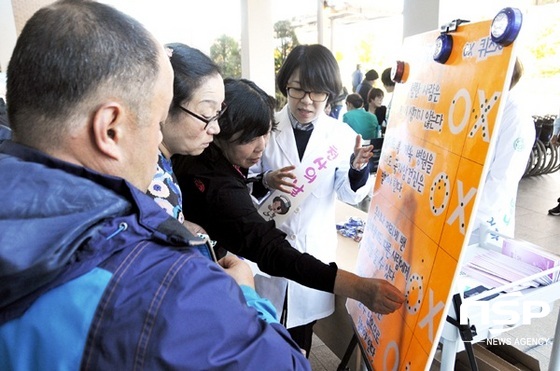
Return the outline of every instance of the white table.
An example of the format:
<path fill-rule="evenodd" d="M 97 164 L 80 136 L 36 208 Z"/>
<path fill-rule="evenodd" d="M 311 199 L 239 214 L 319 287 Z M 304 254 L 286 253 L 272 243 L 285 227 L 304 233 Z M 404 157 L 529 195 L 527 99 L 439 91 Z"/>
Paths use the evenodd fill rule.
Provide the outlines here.
<path fill-rule="evenodd" d="M 318 321 L 314 327 L 314 332 L 337 357 L 342 359 L 354 334 L 352 320 L 345 307 L 346 301 L 346 297 L 335 295 L 335 312 L 331 315 Z M 358 254 L 359 244 L 350 238 L 344 237 L 338 234 L 338 244 L 336 254 L 336 262 L 339 268 L 350 272 L 354 272 L 356 267 L 356 262 Z M 349 217 L 358 217 L 366 220 L 367 214 L 359 209 L 337 200 L 336 205 L 336 222 L 342 222 L 348 220 Z M 361 357 L 360 352 L 357 346 L 353 355 L 347 365 L 356 365 L 356 369 L 360 369 Z"/>
<path fill-rule="evenodd" d="M 503 294 L 487 301 L 489 307 L 498 303 L 504 304 L 514 299 L 518 306 L 508 305 L 508 309 L 516 311 L 520 320 L 514 324 L 503 325 L 507 320 L 513 318 L 511 315 L 498 315 L 490 311 L 483 314 L 482 311 L 468 310 L 470 324 L 475 326 L 477 335 L 473 337 L 472 343 L 494 338 L 523 324 L 523 304 L 536 303 L 548 304 L 551 308 L 556 300 L 560 299 L 560 281 L 546 286 L 525 289 L 517 292 L 519 296 L 513 298 Z M 445 371 L 454 369 L 456 353 L 465 349 L 457 327 L 446 321 L 441 336 L 442 349 L 441 370 Z M 463 303 L 467 303 L 481 299 L 528 281 L 531 277 L 528 277 L 497 288 L 467 299 L 463 299 Z M 549 370 L 560 370 L 558 355 L 560 350 L 560 342 L 554 341 L 550 359 Z M 486 250 L 477 246 L 468 246 L 470 250 L 464 260 L 468 262 L 472 256 L 482 253 Z M 560 321 L 557 321 L 554 339 L 560 339 Z M 448 315 L 456 319 L 453 307 Z M 560 268 L 556 268 L 542 273 L 544 275 Z"/>

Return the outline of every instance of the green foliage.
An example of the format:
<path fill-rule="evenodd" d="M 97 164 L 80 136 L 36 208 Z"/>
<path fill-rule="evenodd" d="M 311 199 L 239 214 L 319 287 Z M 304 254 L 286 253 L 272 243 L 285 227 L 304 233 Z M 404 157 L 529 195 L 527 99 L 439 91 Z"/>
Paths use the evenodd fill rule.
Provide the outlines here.
<path fill-rule="evenodd" d="M 560 74 L 560 37 L 558 37 L 558 27 L 560 27 L 560 18 L 556 18 L 552 24 L 546 24 L 546 27 L 541 28 L 539 34 L 534 38 L 534 43 L 530 49 L 531 53 L 535 59 L 536 63 L 536 69 L 539 73 L 541 77 L 552 77 Z"/>
<path fill-rule="evenodd" d="M 373 68 L 381 75 L 382 72 L 385 66 L 390 65 L 393 61 L 388 58 L 387 53 L 385 53 L 383 49 L 379 48 L 379 45 L 384 45 L 382 38 L 386 36 L 370 32 L 363 37 L 355 48 L 355 52 L 358 58 L 357 63 L 361 63 L 362 69 L 364 73 Z"/>
<path fill-rule="evenodd" d="M 276 88 L 275 95 L 275 109 L 278 111 L 282 109 L 287 103 L 287 98 L 277 89 Z"/>
<path fill-rule="evenodd" d="M 235 39 L 224 34 L 218 38 L 210 48 L 210 57 L 220 68 L 223 77 L 240 78 L 241 76 L 241 52 L 239 44 Z"/>
<path fill-rule="evenodd" d="M 289 20 L 282 20 L 284 21 L 279 21 L 274 24 L 274 28 L 275 38 L 278 42 L 278 46 L 276 47 L 274 56 L 275 62 L 275 73 L 277 73 L 287 56 L 293 48 L 299 44 L 294 28 Z"/>
<path fill-rule="evenodd" d="M 368 39 L 364 39 L 360 40 L 360 42 L 358 46 L 356 51 L 358 56 L 358 61 L 364 66 L 368 66 L 372 64 L 372 60 L 373 50 L 372 42 Z"/>
<path fill-rule="evenodd" d="M 274 62 L 275 74 L 277 74 L 280 68 L 290 52 L 295 47 L 299 44 L 295 30 L 290 21 L 286 20 L 275 22 L 274 27 L 275 38 L 277 41 L 277 46 L 274 52 Z M 275 93 L 276 103 L 276 109 L 279 110 L 286 104 L 287 100 L 277 89 Z"/>

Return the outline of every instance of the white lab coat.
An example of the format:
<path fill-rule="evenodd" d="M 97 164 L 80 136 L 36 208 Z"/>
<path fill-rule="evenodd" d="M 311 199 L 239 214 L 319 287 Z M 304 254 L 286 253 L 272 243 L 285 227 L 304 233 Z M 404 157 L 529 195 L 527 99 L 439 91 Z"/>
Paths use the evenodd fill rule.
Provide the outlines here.
<path fill-rule="evenodd" d="M 536 133 L 533 120 L 517 89 L 515 88 L 508 92 L 502 117 L 502 121 L 497 136 L 496 146 L 489 164 L 487 177 L 481 192 L 478 210 L 475 221 L 473 232 L 473 238 L 477 229 L 482 223 L 489 229 L 513 238 L 515 226 L 515 209 L 518 185 L 525 171 L 530 153 L 534 144 Z"/>
<path fill-rule="evenodd" d="M 371 177 L 366 184 L 355 192 L 350 187 L 348 176 L 350 157 L 353 152 L 356 135 L 350 127 L 324 114 L 319 115 L 302 160 L 299 160 L 294 134 L 288 115 L 288 109 L 286 105 L 275 117 L 279 127 L 271 136 L 260 163 L 250 169 L 251 173 L 260 173 L 267 170 L 274 170 L 290 165 L 301 165 L 323 148 L 328 141 L 333 141 L 338 151 L 337 164 L 320 171 L 328 171 L 317 187 L 300 205 L 283 225 L 277 226 L 287 234 L 287 239 L 294 248 L 312 255 L 326 263 L 336 261 L 337 234 L 336 230 L 335 205 L 336 197 L 347 203 L 356 204 L 364 198 L 373 184 Z M 281 314 L 286 284 L 288 288 L 288 305 L 287 328 L 299 326 L 330 315 L 334 310 L 334 295 L 309 288 L 281 278 L 268 278 L 257 283 L 257 289 L 261 295 L 270 299 Z"/>

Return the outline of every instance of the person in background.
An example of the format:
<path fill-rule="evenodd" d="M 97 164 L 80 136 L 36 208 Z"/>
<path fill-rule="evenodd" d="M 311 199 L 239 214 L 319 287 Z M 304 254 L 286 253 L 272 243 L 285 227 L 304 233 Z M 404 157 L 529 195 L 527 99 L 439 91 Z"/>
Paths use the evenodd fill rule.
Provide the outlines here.
<path fill-rule="evenodd" d="M 386 130 L 389 119 L 391 108 L 393 98 L 393 94 L 395 87 L 395 83 L 392 79 L 391 75 L 392 69 L 387 67 L 382 73 L 381 78 L 382 83 L 385 90 L 390 97 L 389 101 L 386 105 L 385 114 L 385 119 L 380 122 L 381 127 L 382 135 L 384 135 Z"/>
<path fill-rule="evenodd" d="M 257 311 L 246 304 L 241 287 L 256 298 L 250 268 L 234 256 L 222 261 L 224 269 L 198 252 L 201 242 L 145 194 L 154 174 L 162 137 L 160 124 L 165 121 L 172 98 L 173 72 L 164 49 L 140 23 L 107 5 L 91 1 L 62 0 L 42 8 L 29 19 L 18 38 L 8 67 L 7 104 L 13 139 L 0 142 L 0 172 L 3 191 L 0 198 L 0 370 L 51 370 L 192 369 L 270 369 L 310 369 L 309 363 L 281 325 L 260 320 Z"/>
<path fill-rule="evenodd" d="M 362 108 L 355 108 L 350 111 L 350 107 L 355 107 L 363 101 L 359 95 L 351 98 L 353 102 L 348 102 L 347 106 L 349 110 L 345 116 L 345 120 L 357 133 L 361 134 L 363 138 L 369 140 L 370 144 L 374 145 L 374 156 L 370 159 L 369 170 L 371 174 L 376 173 L 383 141 L 380 122 L 378 117 L 376 107 L 382 100 L 382 96 L 383 92 L 377 88 L 371 88 L 368 94 L 369 106 L 369 111 L 366 111 Z M 373 193 L 373 187 L 364 199 L 354 206 L 367 213 L 371 204 L 371 200 Z M 378 98 L 374 98 L 374 94 L 379 94 L 381 91 L 381 100 Z"/>
<path fill-rule="evenodd" d="M 367 71 L 365 75 L 364 79 L 357 88 L 356 92 L 361 96 L 364 103 L 364 108 L 367 112 L 368 108 L 368 103 L 367 98 L 370 90 L 375 82 L 379 77 L 378 73 L 374 69 L 370 69 L 372 70 Z"/>
<path fill-rule="evenodd" d="M 327 105 L 330 109 L 330 113 L 326 114 L 338 120 L 341 120 L 344 113 L 345 113 L 344 104 L 345 103 L 343 103 L 348 95 L 348 91 L 347 91 L 346 87 L 343 87 L 342 92 L 331 102 Z"/>
<path fill-rule="evenodd" d="M 392 80 L 391 75 L 392 70 L 390 67 L 385 69 L 382 73 L 381 78 L 382 83 L 387 93 L 393 93 L 395 86 L 395 82 Z"/>
<path fill-rule="evenodd" d="M 368 162 L 372 154 L 372 146 L 362 147 L 362 140 L 351 128 L 324 114 L 324 107 L 341 92 L 340 74 L 337 62 L 331 52 L 322 45 L 300 45 L 292 50 L 278 72 L 276 80 L 278 89 L 288 100 L 286 106 L 274 116 L 279 128 L 270 134 L 270 139 L 258 163 L 251 167 L 250 174 L 261 174 L 265 188 L 296 194 L 293 169 L 321 165 L 313 162 L 330 150 L 336 149 L 336 156 L 332 153 L 330 165 L 321 168 L 321 172 L 314 181 L 315 190 L 302 194 L 303 201 L 296 207 L 292 207 L 286 221 L 276 226 L 286 234 L 291 245 L 300 252 L 312 254 L 324 262 L 334 261 L 336 248 L 335 203 L 337 199 L 354 205 L 366 196 L 372 184 L 369 180 Z M 263 286 L 267 283 L 269 289 L 260 293 L 284 310 L 284 321 L 292 336 L 302 348 L 308 350 L 311 345 L 313 324 L 319 319 L 327 316 L 334 311 L 334 295 L 311 289 L 294 282 L 272 277 L 262 279 Z M 334 285 L 334 292 L 356 292 L 357 286 L 351 287 L 353 279 L 348 277 L 348 273 L 338 269 Z M 397 303 L 405 298 L 391 291 L 391 298 Z M 274 302 L 272 292 L 280 293 L 279 301 Z M 298 187 L 305 180 L 299 179 Z"/>
<path fill-rule="evenodd" d="M 368 111 L 376 116 L 379 127 L 379 132 L 377 137 L 381 137 L 384 130 L 382 129 L 386 127 L 386 119 L 387 107 L 382 104 L 384 96 L 383 90 L 373 87 L 368 94 Z"/>
<path fill-rule="evenodd" d="M 505 236 L 514 237 L 515 221 L 515 207 L 519 182 L 523 176 L 530 153 L 536 136 L 534 123 L 525 103 L 523 93 L 517 85 L 523 74 L 523 67 L 520 61 L 516 59 L 508 93 L 505 98 L 505 104 L 501 121 L 498 131 L 492 135 L 497 135 L 496 142 L 484 184 L 481 190 L 479 205 L 475 220 L 474 232 L 478 228 L 481 233 L 488 231 L 495 231 Z M 481 235 L 473 232 L 474 241 Z"/>
<path fill-rule="evenodd" d="M 379 127 L 376 116 L 372 113 L 365 111 L 363 107 L 363 100 L 359 94 L 354 93 L 347 96 L 346 101 L 347 112 L 343 115 L 343 122 L 349 125 L 356 133 L 361 135 L 362 139 L 369 141 L 378 137 Z"/>
<path fill-rule="evenodd" d="M 395 82 L 392 80 L 391 75 L 392 70 L 391 68 L 387 68 L 382 72 L 381 79 L 382 83 L 385 90 L 389 95 L 390 93 L 390 99 L 386 106 L 387 106 L 386 118 L 386 122 L 387 124 L 389 122 L 389 118 L 394 89 L 395 89 Z M 386 128 L 386 126 L 385 128 L 382 124 L 382 130 L 384 134 Z"/>
<path fill-rule="evenodd" d="M 557 147 L 560 145 L 560 139 L 559 141 L 560 131 L 560 113 L 559 113 L 554 122 L 553 136 L 551 140 L 551 144 Z M 557 202 L 559 202 L 557 206 L 549 210 L 547 214 L 555 216 L 560 216 L 560 198 L 558 198 Z"/>
<path fill-rule="evenodd" d="M 263 217 L 254 206 L 246 184 L 261 184 L 263 178 L 247 178 L 248 169 L 260 159 L 271 132 L 275 130 L 274 109 L 274 100 L 250 80 L 225 79 L 225 100 L 229 108 L 219 120 L 221 130 L 211 145 L 199 156 L 174 156 L 173 161 L 174 169 L 185 196 L 184 210 L 186 218 L 202 226 L 216 242 L 218 251 L 224 249 L 255 262 L 262 271 L 273 276 L 285 277 L 311 288 L 356 299 L 375 311 L 395 310 L 400 304 L 401 294 L 386 281 L 359 277 L 353 274 L 337 268 L 336 264 L 323 262 L 309 254 L 293 248 L 284 232 L 276 228 L 274 222 Z M 286 213 L 286 205 L 279 202 L 284 208 L 279 213 Z"/>
<path fill-rule="evenodd" d="M 361 70 L 361 64 L 357 64 L 356 66 L 356 70 L 352 73 L 352 91 L 354 94 L 357 90 L 357 88 L 362 81 L 363 77 L 363 74 Z"/>
<path fill-rule="evenodd" d="M 551 143 L 556 146 L 559 146 L 560 144 L 560 112 L 556 117 L 553 124 L 553 135 L 551 139 Z"/>

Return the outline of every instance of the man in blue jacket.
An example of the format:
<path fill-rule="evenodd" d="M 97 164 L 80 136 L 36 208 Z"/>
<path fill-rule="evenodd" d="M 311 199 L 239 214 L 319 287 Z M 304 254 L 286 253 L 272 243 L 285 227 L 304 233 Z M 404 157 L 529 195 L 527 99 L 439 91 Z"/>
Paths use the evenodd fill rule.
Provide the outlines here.
<path fill-rule="evenodd" d="M 198 251 L 204 249 L 203 241 L 193 235 L 144 194 L 155 172 L 161 124 L 165 120 L 172 97 L 173 74 L 166 52 L 138 22 L 108 6 L 94 2 L 64 0 L 39 10 L 23 28 L 8 66 L 7 97 L 12 139 L 0 143 L 0 370 L 66 369 L 70 370 L 173 369 L 265 370 L 310 369 L 308 362 L 282 326 L 261 320 L 252 304 L 260 301 L 251 287 L 253 279 L 245 263 L 230 257 L 218 265 Z"/>

